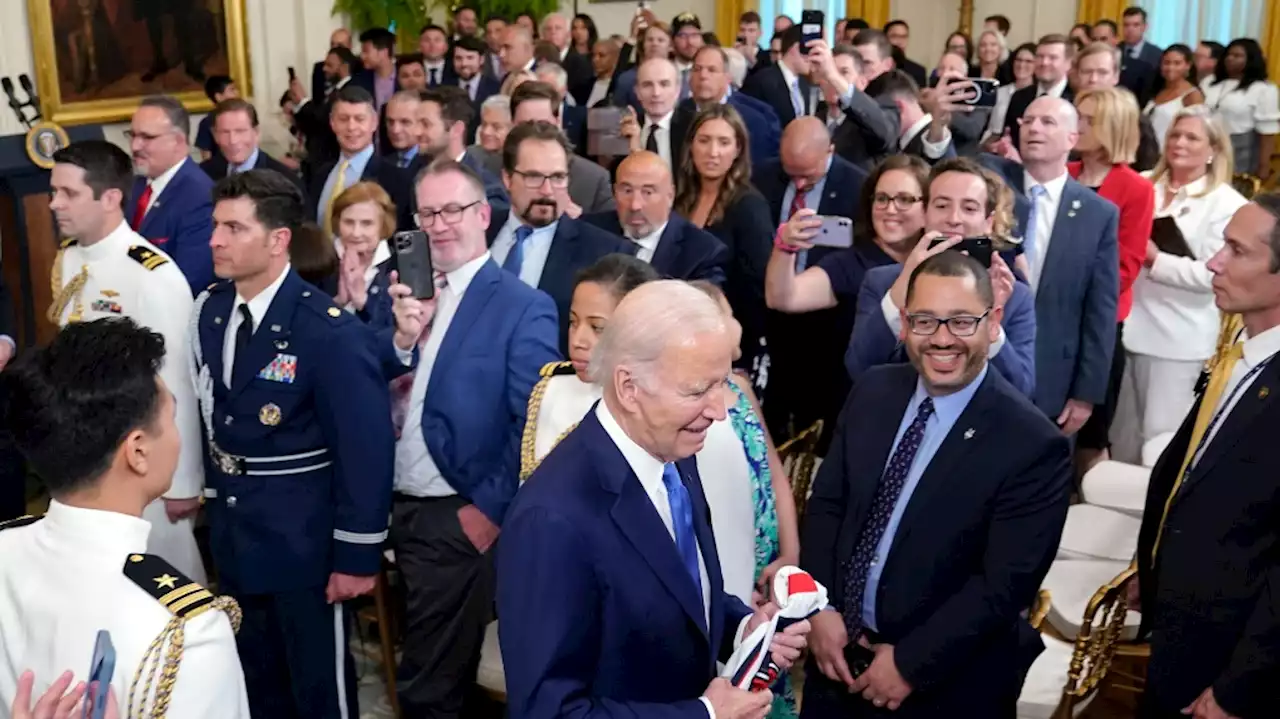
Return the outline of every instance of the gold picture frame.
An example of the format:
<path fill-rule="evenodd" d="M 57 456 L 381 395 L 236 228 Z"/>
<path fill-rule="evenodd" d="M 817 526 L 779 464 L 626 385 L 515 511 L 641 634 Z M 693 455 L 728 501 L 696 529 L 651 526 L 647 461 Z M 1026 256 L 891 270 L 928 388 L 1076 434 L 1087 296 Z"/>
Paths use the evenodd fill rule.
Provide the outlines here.
<path fill-rule="evenodd" d="M 245 7 L 245 0 L 170 0 L 148 0 L 27 0 L 37 87 L 43 119 L 63 125 L 106 123 L 129 120 L 143 96 L 166 93 L 180 100 L 190 113 L 208 112 L 214 106 L 203 91 L 203 80 L 198 77 L 206 68 L 218 72 L 224 67 L 244 96 L 252 96 Z M 198 62 L 197 75 L 191 75 L 189 60 L 177 61 L 165 74 L 146 80 L 155 67 L 138 73 L 136 60 L 140 52 L 154 52 L 148 23 L 139 34 L 138 8 L 149 4 L 170 15 L 178 4 L 191 13 L 208 13 L 215 23 L 213 54 Z M 187 58 L 193 57 L 190 46 L 209 43 L 207 37 L 186 26 L 187 43 L 175 38 L 170 46 L 162 34 L 160 57 L 175 52 Z M 117 81 L 94 88 L 99 62 L 126 70 Z M 177 30 L 177 16 L 166 25 L 156 20 L 158 27 Z M 80 62 L 66 62 L 67 58 L 76 58 L 77 51 L 89 56 L 77 58 Z M 121 51 L 112 53 L 109 43 L 115 43 Z M 122 23 L 128 27 L 121 36 L 119 28 Z M 134 64 L 125 65 L 131 55 Z M 94 37 L 103 29 L 102 37 Z"/>

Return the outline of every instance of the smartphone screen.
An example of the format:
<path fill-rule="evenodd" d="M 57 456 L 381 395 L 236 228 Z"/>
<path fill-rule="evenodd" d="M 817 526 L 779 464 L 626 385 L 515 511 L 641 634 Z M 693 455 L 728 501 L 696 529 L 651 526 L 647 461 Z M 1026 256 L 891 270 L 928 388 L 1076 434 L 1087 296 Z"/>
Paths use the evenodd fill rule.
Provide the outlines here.
<path fill-rule="evenodd" d="M 395 256 L 400 282 L 410 287 L 417 299 L 432 299 L 435 294 L 434 274 L 429 241 L 425 232 L 419 230 L 398 232 L 392 238 L 392 245 Z"/>
<path fill-rule="evenodd" d="M 84 711 L 82 715 L 83 719 L 103 719 L 107 706 L 110 684 L 114 671 L 116 656 L 110 633 L 106 630 L 100 630 L 97 635 L 90 668 L 88 675 L 86 693 L 83 701 Z"/>
<path fill-rule="evenodd" d="M 812 41 L 821 40 L 825 21 L 825 17 L 823 12 L 818 10 L 803 10 L 801 14 L 801 50 L 803 54 L 808 54 L 808 44 Z"/>

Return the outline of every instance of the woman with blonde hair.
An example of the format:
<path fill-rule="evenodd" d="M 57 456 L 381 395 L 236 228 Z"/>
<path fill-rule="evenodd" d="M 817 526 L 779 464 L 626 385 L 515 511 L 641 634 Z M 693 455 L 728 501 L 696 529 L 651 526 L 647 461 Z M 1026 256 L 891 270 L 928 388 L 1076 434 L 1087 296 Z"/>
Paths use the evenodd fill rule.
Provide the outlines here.
<path fill-rule="evenodd" d="M 1181 109 L 1171 121 L 1160 161 L 1149 175 L 1155 190 L 1155 214 L 1158 223 L 1175 225 L 1192 256 L 1163 251 L 1153 240 L 1146 240 L 1142 269 L 1133 287 L 1133 306 L 1122 337 L 1126 363 L 1112 433 L 1114 458 L 1139 465 L 1145 443 L 1175 431 L 1193 402 L 1195 385 L 1204 363 L 1215 351 L 1220 319 L 1212 288 L 1213 276 L 1205 263 L 1223 247 L 1225 229 L 1233 214 L 1248 201 L 1231 184 L 1233 159 L 1231 139 L 1223 125 L 1205 104 Z"/>
<path fill-rule="evenodd" d="M 388 326 L 393 322 L 390 299 L 387 292 L 392 261 L 392 253 L 387 241 L 396 229 L 396 206 L 386 191 L 378 183 L 361 181 L 344 190 L 333 202 L 331 223 L 339 235 L 335 245 L 339 260 L 335 302 L 367 323 L 377 326 Z"/>
<path fill-rule="evenodd" d="M 1081 92 L 1074 101 L 1079 116 L 1076 148 L 1081 160 L 1068 164 L 1068 173 L 1075 179 L 1115 205 L 1119 211 L 1118 235 L 1119 291 L 1117 304 L 1116 347 L 1122 346 L 1123 326 L 1132 306 L 1132 288 L 1141 268 L 1152 226 L 1154 199 L 1152 184 L 1128 166 L 1136 160 L 1140 140 L 1139 109 L 1132 93 L 1116 88 L 1097 88 Z M 1077 444 L 1086 468 L 1095 460 L 1104 458 L 1111 445 L 1108 438 L 1124 369 L 1124 352 L 1114 351 L 1107 393 L 1102 404 L 1095 407 L 1089 419 L 1078 434 Z"/>

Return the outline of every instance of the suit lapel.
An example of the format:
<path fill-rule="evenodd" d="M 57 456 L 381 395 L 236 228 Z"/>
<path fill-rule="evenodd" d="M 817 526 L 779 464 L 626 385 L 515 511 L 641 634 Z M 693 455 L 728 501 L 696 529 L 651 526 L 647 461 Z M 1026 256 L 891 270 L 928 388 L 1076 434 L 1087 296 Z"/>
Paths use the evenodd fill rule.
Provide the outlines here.
<path fill-rule="evenodd" d="M 199 336 L 203 362 L 209 369 L 215 389 L 215 393 L 220 393 L 225 386 L 222 379 L 224 373 L 223 350 L 228 321 L 235 296 L 234 289 L 229 288 L 210 294 L 201 312 L 199 323 Z"/>
<path fill-rule="evenodd" d="M 667 225 L 660 237 L 650 263 L 659 273 L 666 275 L 672 275 L 670 269 L 674 267 L 680 252 L 680 245 L 683 237 L 684 221 L 678 214 L 672 213 Z"/>
<path fill-rule="evenodd" d="M 819 201 L 817 211 L 821 214 L 839 215 L 844 212 L 838 207 L 839 189 L 848 179 L 839 163 L 837 158 L 833 157 L 830 171 L 825 179 L 822 196 Z"/>
<path fill-rule="evenodd" d="M 1219 420 L 1219 427 L 1175 499 L 1181 498 L 1194 486 L 1198 485 L 1201 478 L 1236 445 L 1256 419 L 1273 402 L 1280 376 L 1280 362 L 1272 361 L 1259 374 L 1249 387 L 1240 388 L 1237 392 L 1239 398 L 1229 414 Z"/>
<path fill-rule="evenodd" d="M 572 288 L 574 260 L 578 229 L 571 218 L 562 216 L 558 223 L 537 287 L 549 292 L 561 288 Z"/>
<path fill-rule="evenodd" d="M 1073 248 L 1072 234 L 1075 222 L 1073 203 L 1078 202 L 1078 194 L 1084 190 L 1076 182 L 1068 177 L 1060 200 L 1047 253 L 1043 260 L 1046 266 L 1058 266 L 1066 264 L 1066 258 Z M 1043 272 L 1036 292 L 1038 296 L 1043 295 L 1045 286 L 1052 284 L 1054 276 L 1066 276 L 1067 273 Z"/>
<path fill-rule="evenodd" d="M 891 416 L 885 416 L 884 421 L 874 422 L 865 441 L 865 446 L 874 448 L 875 453 L 853 463 L 850 484 L 850 491 L 857 514 L 862 519 L 870 509 L 890 457 L 900 424 L 916 388 L 916 373 L 904 371 L 894 375 L 895 383 L 886 387 L 882 406 L 902 408 Z M 847 552 L 854 551 L 851 545 Z"/>
<path fill-rule="evenodd" d="M 263 317 L 256 320 L 257 324 L 243 356 L 236 357 L 233 367 L 231 390 L 232 396 L 241 393 L 264 367 L 274 358 L 278 351 L 277 343 L 287 343 L 290 332 L 291 320 L 301 292 L 302 280 L 290 269 L 286 277 Z"/>
<path fill-rule="evenodd" d="M 501 269 L 490 260 L 485 263 L 473 278 L 462 297 L 439 348 L 428 385 L 428 395 L 433 387 L 440 386 L 435 378 L 444 376 L 453 360 L 459 356 L 461 345 L 469 333 L 475 326 L 479 317 L 493 295 L 499 282 Z"/>

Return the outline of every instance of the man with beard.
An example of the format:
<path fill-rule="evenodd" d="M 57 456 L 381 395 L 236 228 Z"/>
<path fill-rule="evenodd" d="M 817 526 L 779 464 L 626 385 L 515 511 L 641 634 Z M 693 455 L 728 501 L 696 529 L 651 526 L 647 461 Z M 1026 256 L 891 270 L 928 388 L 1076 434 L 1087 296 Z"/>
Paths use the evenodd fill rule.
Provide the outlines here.
<path fill-rule="evenodd" d="M 516 125 L 509 133 L 504 143 L 502 180 L 511 198 L 510 211 L 494 211 L 487 230 L 487 237 L 494 261 L 519 277 L 527 284 L 542 290 L 555 300 L 560 320 L 560 347 L 563 355 L 567 344 L 567 322 L 576 274 L 605 255 L 616 252 L 632 254 L 632 243 L 581 221 L 564 216 L 566 193 L 569 182 L 569 144 L 560 128 L 548 122 L 535 121 Z"/>
<path fill-rule="evenodd" d="M 832 591 L 832 606 L 813 617 L 804 707 L 805 717 L 861 717 L 1012 716 L 1026 669 L 1044 646 L 1022 614 L 1052 562 L 1066 515 L 1072 474 L 1068 441 L 1024 395 L 988 367 L 988 354 L 1002 318 L 986 268 L 967 255 L 948 250 L 924 260 L 910 275 L 899 333 L 912 364 L 885 365 L 868 370 L 847 398 L 836 437 L 816 479 L 805 526 L 801 566 Z M 866 671 L 853 678 L 844 653 L 851 641 L 870 649 L 874 657 Z"/>

